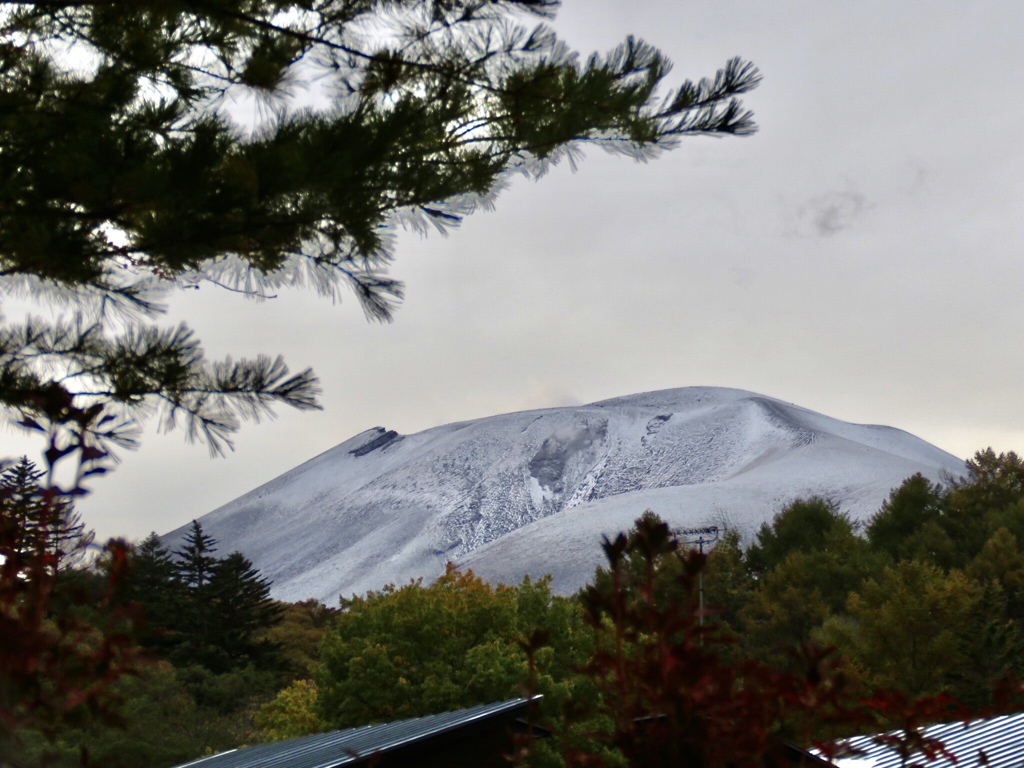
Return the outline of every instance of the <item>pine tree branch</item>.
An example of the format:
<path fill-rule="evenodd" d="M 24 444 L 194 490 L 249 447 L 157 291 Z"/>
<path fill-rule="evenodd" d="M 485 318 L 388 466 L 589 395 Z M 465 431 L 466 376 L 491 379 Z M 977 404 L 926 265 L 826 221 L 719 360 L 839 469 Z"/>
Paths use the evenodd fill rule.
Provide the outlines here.
<path fill-rule="evenodd" d="M 446 231 L 479 206 L 488 206 L 514 172 L 536 177 L 562 158 L 574 163 L 584 145 L 647 159 L 686 135 L 747 135 L 756 127 L 736 97 L 756 86 L 761 76 L 751 64 L 735 58 L 714 76 L 656 96 L 671 66 L 656 49 L 632 37 L 606 55 L 581 60 L 544 24 L 527 29 L 512 13 L 552 17 L 556 0 L 407 0 L 377 3 L 337 0 L 262 5 L 258 2 L 195 0 L 168 5 L 157 0 L 45 0 L 0 4 L 0 176 L 9 180 L 0 194 L 0 272 L 18 289 L 70 306 L 91 304 L 94 320 L 0 331 L 0 405 L 46 417 L 80 437 L 100 417 L 87 402 L 140 418 L 157 409 L 168 427 L 181 418 L 195 435 L 220 445 L 243 418 L 260 419 L 274 403 L 316 408 L 316 382 L 307 372 L 288 378 L 270 359 L 209 364 L 189 332 L 158 332 L 136 322 L 161 310 L 154 294 L 176 284 L 207 283 L 262 298 L 283 287 L 310 287 L 336 301 L 343 285 L 354 291 L 367 318 L 386 322 L 402 299 L 403 285 L 387 275 L 397 226 Z M 245 133 L 217 111 L 235 87 L 280 98 L 291 75 L 308 63 L 330 79 L 340 103 L 335 111 L 295 111 L 285 105 L 258 130 Z M 82 56 L 69 59 L 64 48 L 79 43 Z"/>

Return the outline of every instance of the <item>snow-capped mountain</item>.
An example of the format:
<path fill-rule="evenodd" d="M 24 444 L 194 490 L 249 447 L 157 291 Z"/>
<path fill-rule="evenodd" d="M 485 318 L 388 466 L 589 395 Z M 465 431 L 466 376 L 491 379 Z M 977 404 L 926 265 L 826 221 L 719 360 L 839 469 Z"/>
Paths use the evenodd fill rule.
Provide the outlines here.
<path fill-rule="evenodd" d="M 601 562 L 600 537 L 628 528 L 645 509 L 652 509 L 676 527 L 727 525 L 748 536 L 792 498 L 817 494 L 830 497 L 855 519 L 870 516 L 901 481 L 917 471 L 934 480 L 964 473 L 963 461 L 903 431 L 889 427 L 849 424 L 775 399 L 735 389 L 685 388 L 622 397 L 582 406 L 520 412 L 442 426 L 407 436 L 380 427 L 363 432 L 200 519 L 205 531 L 218 540 L 223 551 L 242 550 L 273 583 L 274 596 L 288 601 L 314 597 L 333 604 L 339 597 L 419 577 L 434 578 L 450 559 L 493 581 L 516 582 L 525 575 L 553 574 L 555 590 L 569 592 L 585 584 Z M 186 528 L 165 535 L 165 541 L 175 547 Z"/>

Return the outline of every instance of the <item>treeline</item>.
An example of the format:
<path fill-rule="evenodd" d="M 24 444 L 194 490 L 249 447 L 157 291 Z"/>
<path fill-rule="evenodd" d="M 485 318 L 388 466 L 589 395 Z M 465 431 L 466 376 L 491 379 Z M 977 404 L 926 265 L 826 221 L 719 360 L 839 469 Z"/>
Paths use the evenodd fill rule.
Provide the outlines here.
<path fill-rule="evenodd" d="M 27 746 L 56 753 L 58 765 L 78 765 L 85 750 L 96 765 L 163 768 L 215 751 L 250 743 L 410 717 L 535 693 L 544 694 L 536 719 L 556 735 L 532 748 L 530 766 L 650 764 L 641 754 L 659 741 L 651 730 L 638 735 L 635 724 L 654 711 L 674 750 L 729 744 L 713 757 L 738 761 L 764 747 L 753 735 L 804 742 L 848 733 L 880 731 L 894 724 L 1018 709 L 1013 682 L 1024 675 L 1024 462 L 1013 453 L 997 455 L 989 449 L 968 462 L 968 475 L 939 485 L 917 475 L 906 480 L 868 521 L 856 523 L 825 498 L 790 503 L 745 543 L 732 531 L 706 557 L 689 551 L 652 512 L 641 517 L 632 531 L 605 545 L 609 562 L 577 596 L 553 596 L 547 579 L 495 586 L 452 568 L 434 582 L 392 586 L 343 601 L 339 611 L 312 602 L 287 606 L 269 600 L 269 586 L 239 553 L 217 558 L 216 545 L 196 522 L 180 549 L 169 553 L 154 535 L 134 549 L 120 599 L 138 613 L 132 630 L 155 661 L 119 683 L 121 724 L 87 717 L 49 743 L 40 732 Z"/>

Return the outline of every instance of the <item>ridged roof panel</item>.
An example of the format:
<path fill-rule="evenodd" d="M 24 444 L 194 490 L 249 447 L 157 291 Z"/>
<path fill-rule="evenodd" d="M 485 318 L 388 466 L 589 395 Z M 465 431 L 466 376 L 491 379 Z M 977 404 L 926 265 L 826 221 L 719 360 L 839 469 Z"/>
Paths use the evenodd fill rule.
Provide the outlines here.
<path fill-rule="evenodd" d="M 385 752 L 477 722 L 503 715 L 510 715 L 525 709 L 528 699 L 521 698 L 512 700 L 476 706 L 460 710 L 388 723 L 353 728 L 236 749 L 199 759 L 182 765 L 176 768 L 335 768 L 351 764 L 376 752 Z"/>
<path fill-rule="evenodd" d="M 969 768 L 984 764 L 989 768 L 1020 768 L 1024 763 L 1024 713 L 981 720 L 934 725 L 924 729 L 925 735 L 942 741 L 948 751 L 957 758 L 957 764 L 944 757 L 927 763 L 919 754 L 912 757 L 907 764 L 926 764 L 928 768 Z M 871 743 L 871 736 L 863 736 L 850 740 L 850 746 L 863 750 L 864 754 L 857 757 L 835 761 L 841 768 L 900 768 L 902 763 L 900 756 L 886 747 Z M 987 763 L 979 758 L 983 752 Z"/>

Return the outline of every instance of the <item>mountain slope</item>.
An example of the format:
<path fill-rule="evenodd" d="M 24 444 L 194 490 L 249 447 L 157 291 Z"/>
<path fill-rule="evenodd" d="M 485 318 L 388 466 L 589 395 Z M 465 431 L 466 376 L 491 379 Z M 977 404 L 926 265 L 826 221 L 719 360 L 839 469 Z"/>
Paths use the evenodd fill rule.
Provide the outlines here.
<path fill-rule="evenodd" d="M 684 388 L 622 397 L 578 407 L 521 412 L 437 427 L 408 437 L 380 428 L 366 431 L 200 519 L 205 530 L 228 548 L 242 550 L 273 583 L 275 597 L 292 600 L 314 597 L 333 603 L 336 597 L 422 576 L 432 579 L 450 559 L 503 582 L 552 572 L 556 589 L 567 592 L 585 583 L 600 560 L 600 535 L 624 529 L 648 507 L 678 526 L 724 523 L 747 535 L 788 501 L 800 495 L 821 494 L 833 498 L 855 518 L 869 516 L 904 478 L 918 471 L 933 479 L 963 472 L 962 461 L 902 431 L 886 427 L 848 424 L 774 399 L 739 390 L 716 388 Z M 164 537 L 172 545 L 184 534 L 184 527 Z"/>

